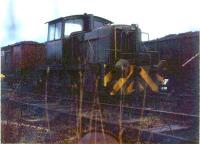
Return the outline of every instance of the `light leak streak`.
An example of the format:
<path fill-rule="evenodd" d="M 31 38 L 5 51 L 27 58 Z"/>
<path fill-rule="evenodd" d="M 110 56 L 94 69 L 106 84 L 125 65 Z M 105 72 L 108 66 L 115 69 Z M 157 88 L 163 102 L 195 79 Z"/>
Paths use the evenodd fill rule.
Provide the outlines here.
<path fill-rule="evenodd" d="M 200 55 L 199 54 L 198 52 L 197 54 L 192 57 L 183 64 L 182 63 L 182 67 L 183 67 L 193 60 L 195 58 Z"/>

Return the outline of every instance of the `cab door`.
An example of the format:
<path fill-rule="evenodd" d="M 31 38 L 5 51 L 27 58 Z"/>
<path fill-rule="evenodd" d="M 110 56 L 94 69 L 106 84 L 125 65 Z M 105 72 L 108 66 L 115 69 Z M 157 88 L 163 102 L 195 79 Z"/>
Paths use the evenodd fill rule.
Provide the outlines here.
<path fill-rule="evenodd" d="M 46 58 L 47 64 L 61 64 L 62 60 L 63 53 L 62 51 L 63 47 L 62 42 L 62 22 L 60 21 L 58 22 L 49 23 L 48 34 L 48 40 L 45 45 L 46 49 Z"/>

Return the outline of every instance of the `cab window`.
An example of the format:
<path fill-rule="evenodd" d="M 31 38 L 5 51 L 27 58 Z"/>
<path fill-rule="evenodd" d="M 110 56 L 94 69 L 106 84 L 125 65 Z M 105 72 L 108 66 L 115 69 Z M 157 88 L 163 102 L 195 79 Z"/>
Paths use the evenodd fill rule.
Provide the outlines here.
<path fill-rule="evenodd" d="M 54 40 L 54 36 L 55 28 L 55 24 L 51 24 L 50 26 L 49 24 L 49 28 L 48 39 L 49 41 Z"/>
<path fill-rule="evenodd" d="M 68 37 L 72 32 L 81 31 L 83 30 L 83 20 L 81 19 L 76 19 L 72 20 L 66 20 L 65 23 L 65 29 L 64 33 L 65 37 Z"/>
<path fill-rule="evenodd" d="M 62 23 L 60 22 L 57 23 L 51 24 L 50 23 L 49 28 L 48 39 L 49 41 L 61 39 L 61 37 Z"/>
<path fill-rule="evenodd" d="M 56 23 L 55 30 L 55 39 L 60 39 L 61 37 L 61 29 L 62 23 L 60 22 L 58 23 Z"/>
<path fill-rule="evenodd" d="M 96 29 L 100 27 L 103 27 L 105 24 L 103 22 L 95 20 L 94 23 L 94 29 Z"/>

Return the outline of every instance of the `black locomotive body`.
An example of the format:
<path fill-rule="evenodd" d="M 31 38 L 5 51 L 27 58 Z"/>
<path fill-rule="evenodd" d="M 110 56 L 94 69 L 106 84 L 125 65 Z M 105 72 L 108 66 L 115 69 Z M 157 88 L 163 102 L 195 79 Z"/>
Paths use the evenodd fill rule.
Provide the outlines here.
<path fill-rule="evenodd" d="M 158 64 L 159 56 L 156 51 L 146 51 L 142 49 L 141 36 L 141 29 L 136 25 L 113 25 L 112 22 L 103 18 L 91 15 L 83 14 L 85 15 L 78 15 L 61 18 L 48 22 L 49 27 L 48 30 L 48 40 L 46 43 L 46 59 L 47 65 L 54 74 L 60 75 L 59 70 L 62 69 L 69 75 L 71 83 L 79 81 L 79 72 L 83 72 L 83 77 L 85 85 L 85 91 L 94 92 L 95 81 L 99 76 L 99 81 L 100 87 L 108 89 L 106 90 L 111 95 L 119 94 L 123 86 L 124 91 L 123 94 L 129 94 L 136 90 L 138 86 L 135 81 L 135 77 L 140 75 L 144 80 L 140 84 L 143 90 L 145 86 L 141 84 L 146 82 L 153 92 L 158 92 L 158 83 L 154 82 L 148 72 L 150 67 Z"/>
<path fill-rule="evenodd" d="M 120 58 L 127 59 L 132 63 L 136 65 L 136 61 L 142 58 L 148 60 L 148 65 L 153 64 L 149 60 L 151 56 L 149 51 L 145 53 L 141 48 L 141 31 L 137 25 L 112 25 L 111 26 L 112 22 L 103 18 L 85 14 L 86 15 L 78 15 L 61 18 L 48 22 L 49 26 L 48 36 L 48 40 L 46 43 L 46 52 L 47 64 L 79 64 L 84 62 L 82 61 L 87 61 L 87 63 L 91 63 L 95 64 L 99 63 L 110 64 L 115 64 L 117 60 L 122 59 Z M 144 65 L 144 63 L 140 63 L 140 65 Z M 141 58 L 140 54 L 144 55 Z"/>

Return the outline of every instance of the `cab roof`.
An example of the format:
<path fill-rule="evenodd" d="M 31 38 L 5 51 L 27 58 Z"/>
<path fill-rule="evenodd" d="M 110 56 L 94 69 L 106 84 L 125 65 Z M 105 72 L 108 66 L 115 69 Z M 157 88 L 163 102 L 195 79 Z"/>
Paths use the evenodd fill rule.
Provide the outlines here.
<path fill-rule="evenodd" d="M 101 21 L 107 24 L 112 24 L 113 22 L 104 18 L 96 16 L 94 16 L 91 14 L 84 14 L 82 15 L 74 15 L 63 17 L 58 18 L 47 22 L 45 23 L 54 23 L 60 21 L 68 20 L 71 19 L 84 18 L 86 16 L 92 15 L 92 16 L 100 21 Z"/>

